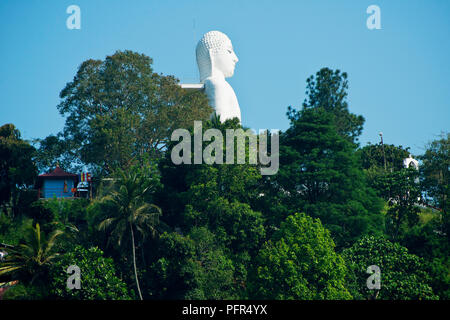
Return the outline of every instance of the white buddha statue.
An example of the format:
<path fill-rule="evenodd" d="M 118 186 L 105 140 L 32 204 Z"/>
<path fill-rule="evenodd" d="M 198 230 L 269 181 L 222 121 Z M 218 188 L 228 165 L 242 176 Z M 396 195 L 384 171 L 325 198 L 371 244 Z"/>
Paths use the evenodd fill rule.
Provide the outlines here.
<path fill-rule="evenodd" d="M 203 35 L 196 48 L 196 57 L 200 75 L 200 82 L 204 84 L 205 92 L 209 100 L 210 105 L 214 108 L 217 115 L 220 115 L 221 122 L 236 117 L 241 121 L 241 114 L 237 98 L 233 89 L 225 79 L 226 78 L 233 76 L 236 63 L 238 62 L 238 58 L 234 52 L 232 44 L 230 40 L 224 33 L 217 31 L 210 31 Z"/>

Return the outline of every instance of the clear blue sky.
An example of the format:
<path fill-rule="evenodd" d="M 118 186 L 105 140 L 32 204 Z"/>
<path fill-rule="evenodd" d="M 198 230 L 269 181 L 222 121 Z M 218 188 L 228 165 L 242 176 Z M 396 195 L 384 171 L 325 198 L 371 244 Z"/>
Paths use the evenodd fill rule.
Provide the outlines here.
<path fill-rule="evenodd" d="M 349 105 L 352 112 L 362 115 L 367 119 L 360 142 L 379 142 L 378 132 L 383 130 L 385 142 L 411 147 L 413 154 L 422 154 L 424 144 L 433 139 L 442 131 L 450 131 L 450 0 L 370 0 L 338 1 L 334 0 L 274 1 L 255 0 L 217 1 L 164 1 L 112 0 L 30 1 L 0 0 L 0 124 L 14 123 L 26 139 L 41 138 L 61 130 L 65 122 L 56 109 L 61 89 L 74 77 L 79 65 L 86 59 L 102 59 L 118 50 L 130 49 L 148 55 L 154 59 L 154 71 L 175 76 L 183 82 L 197 82 L 198 74 L 195 59 L 195 45 L 203 33 L 212 30 L 220 30 L 230 36 L 239 59 L 234 77 L 229 80 L 237 95 L 241 108 L 243 124 L 254 129 L 286 129 L 289 125 L 285 114 L 288 105 L 300 106 L 305 97 L 305 79 L 323 67 L 338 68 L 349 73 Z M 66 25 L 66 7 L 76 3 L 81 9 L 81 30 L 67 30 Z M 368 30 L 366 26 L 366 7 L 376 3 L 381 9 L 381 30 Z"/>

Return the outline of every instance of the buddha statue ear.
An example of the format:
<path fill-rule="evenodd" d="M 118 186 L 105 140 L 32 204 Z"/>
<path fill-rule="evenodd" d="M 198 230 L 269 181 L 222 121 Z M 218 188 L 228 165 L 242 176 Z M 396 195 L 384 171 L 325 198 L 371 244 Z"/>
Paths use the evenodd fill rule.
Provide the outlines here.
<path fill-rule="evenodd" d="M 209 68 L 208 73 L 209 71 L 209 76 L 224 76 L 224 75 L 221 69 L 217 67 L 217 60 L 216 62 L 217 57 L 217 53 L 213 53 L 211 49 L 208 49 L 209 61 Z"/>
<path fill-rule="evenodd" d="M 200 76 L 200 82 L 202 82 L 207 78 L 211 76 L 212 70 L 212 64 L 213 66 L 211 59 L 212 57 L 211 50 L 205 47 L 204 47 L 197 50 L 197 62 L 199 70 Z"/>
<path fill-rule="evenodd" d="M 215 60 L 213 53 L 212 55 L 211 49 L 208 49 L 209 61 L 209 75 L 212 76 L 213 76 L 213 72 L 215 69 L 215 63 L 214 58 Z"/>

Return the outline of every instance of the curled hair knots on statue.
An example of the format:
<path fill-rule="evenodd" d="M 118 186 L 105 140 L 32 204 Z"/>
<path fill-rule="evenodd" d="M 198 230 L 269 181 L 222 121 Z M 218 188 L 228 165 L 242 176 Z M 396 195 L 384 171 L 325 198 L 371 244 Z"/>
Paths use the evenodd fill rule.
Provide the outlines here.
<path fill-rule="evenodd" d="M 226 50 L 226 45 L 232 42 L 223 32 L 217 31 L 210 31 L 203 35 L 203 36 L 198 43 L 196 49 L 196 55 L 197 63 L 199 68 L 200 76 L 200 82 L 203 82 L 207 77 L 211 76 L 212 70 L 211 58 L 211 54 L 215 54 Z"/>

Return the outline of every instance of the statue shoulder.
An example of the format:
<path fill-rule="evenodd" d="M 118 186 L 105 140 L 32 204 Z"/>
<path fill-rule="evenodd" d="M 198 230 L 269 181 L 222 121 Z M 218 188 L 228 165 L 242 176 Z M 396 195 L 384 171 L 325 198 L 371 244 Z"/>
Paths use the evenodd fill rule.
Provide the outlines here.
<path fill-rule="evenodd" d="M 229 85 L 227 81 L 223 78 L 219 77 L 209 77 L 204 80 L 205 87 L 228 87 Z"/>
<path fill-rule="evenodd" d="M 226 80 L 220 78 L 214 77 L 209 77 L 204 80 L 205 89 L 207 93 L 215 93 L 215 95 L 229 95 L 231 90 L 232 91 L 233 91 L 231 87 Z"/>
<path fill-rule="evenodd" d="M 215 110 L 217 114 L 221 115 L 221 119 L 226 119 L 236 117 L 240 118 L 240 111 L 238 101 L 233 88 L 229 85 L 227 81 L 222 78 L 214 77 L 209 77 L 204 80 L 205 90 L 211 105 Z"/>

